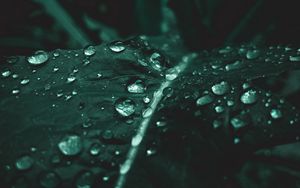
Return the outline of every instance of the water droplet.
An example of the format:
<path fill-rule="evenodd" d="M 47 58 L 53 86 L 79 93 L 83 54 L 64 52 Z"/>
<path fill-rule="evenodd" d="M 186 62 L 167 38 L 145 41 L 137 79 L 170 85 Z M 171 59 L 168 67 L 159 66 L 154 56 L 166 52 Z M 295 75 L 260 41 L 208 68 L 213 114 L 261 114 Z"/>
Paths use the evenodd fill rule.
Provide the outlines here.
<path fill-rule="evenodd" d="M 149 107 L 143 111 L 142 116 L 143 118 L 147 118 L 151 116 L 153 112 L 153 109 L 150 107 Z"/>
<path fill-rule="evenodd" d="M 40 176 L 39 177 L 39 181 L 41 186 L 45 188 L 55 188 L 59 185 L 61 181 L 60 178 L 55 172 L 48 171 L 46 172 L 42 172 Z"/>
<path fill-rule="evenodd" d="M 202 106 L 210 103 L 213 102 L 214 98 L 212 96 L 208 95 L 205 95 L 197 99 L 196 103 L 198 106 Z"/>
<path fill-rule="evenodd" d="M 144 93 L 146 89 L 146 88 L 142 80 L 137 80 L 132 83 L 129 83 L 127 86 L 127 91 L 130 93 Z"/>
<path fill-rule="evenodd" d="M 159 53 L 155 52 L 150 56 L 150 63 L 152 67 L 153 68 L 158 71 L 161 71 L 162 69 L 162 57 Z"/>
<path fill-rule="evenodd" d="M 33 158 L 27 155 L 25 155 L 21 157 L 16 160 L 15 165 L 18 170 L 27 170 L 31 168 L 33 166 L 34 162 Z"/>
<path fill-rule="evenodd" d="M 58 147 L 62 154 L 66 155 L 67 156 L 72 156 L 76 155 L 80 153 L 82 149 L 82 142 L 80 137 L 76 135 L 67 135 L 58 143 Z"/>
<path fill-rule="evenodd" d="M 230 100 L 227 101 L 227 106 L 233 106 L 234 105 L 234 101 Z"/>
<path fill-rule="evenodd" d="M 134 114 L 135 110 L 136 110 L 136 106 L 133 100 L 124 98 L 120 98 L 122 99 L 117 100 L 115 106 L 116 111 L 122 116 L 127 117 L 133 114 Z"/>
<path fill-rule="evenodd" d="M 148 155 L 146 156 L 151 156 L 157 153 L 158 152 L 154 149 L 147 149 L 146 154 Z"/>
<path fill-rule="evenodd" d="M 224 107 L 220 106 L 216 106 L 215 109 L 216 112 L 218 113 L 222 113 L 224 111 Z"/>
<path fill-rule="evenodd" d="M 12 89 L 12 94 L 14 94 L 15 95 L 20 93 L 20 90 L 18 89 L 14 89 L 13 91 Z"/>
<path fill-rule="evenodd" d="M 94 176 L 92 172 L 88 171 L 85 171 L 81 172 L 78 176 L 76 180 L 76 188 L 92 188 L 94 180 Z"/>
<path fill-rule="evenodd" d="M 91 45 L 87 46 L 84 50 L 84 55 L 89 56 L 93 56 L 96 52 L 96 48 L 94 46 Z"/>
<path fill-rule="evenodd" d="M 68 76 L 66 83 L 71 83 L 75 81 L 76 79 L 76 77 L 74 76 L 70 76 L 69 78 Z"/>
<path fill-rule="evenodd" d="M 242 94 L 242 96 L 240 98 L 241 102 L 245 104 L 252 104 L 256 102 L 257 100 L 257 91 L 253 90 L 250 90 Z"/>
<path fill-rule="evenodd" d="M 221 54 L 225 54 L 230 52 L 233 51 L 232 47 L 228 46 L 226 47 L 221 49 L 220 48 L 218 52 Z"/>
<path fill-rule="evenodd" d="M 300 56 L 289 56 L 289 60 L 293 62 L 298 61 L 300 61 Z"/>
<path fill-rule="evenodd" d="M 177 78 L 179 73 L 179 70 L 176 68 L 171 68 L 167 70 L 166 69 L 165 78 L 170 81 L 171 81 Z"/>
<path fill-rule="evenodd" d="M 246 54 L 246 58 L 250 60 L 258 58 L 260 54 L 260 51 L 255 49 L 253 50 L 248 50 Z"/>
<path fill-rule="evenodd" d="M 124 44 L 122 43 L 124 42 L 116 41 L 118 42 L 114 42 L 109 45 L 109 49 L 112 51 L 117 53 L 122 52 L 126 49 Z"/>
<path fill-rule="evenodd" d="M 28 79 L 25 79 L 21 80 L 20 84 L 23 85 L 25 85 L 29 83 L 31 81 Z"/>
<path fill-rule="evenodd" d="M 228 64 L 225 66 L 225 68 L 227 71 L 231 71 L 234 70 L 239 69 L 243 66 L 243 62 L 239 60 L 235 61 L 234 63 Z"/>
<path fill-rule="evenodd" d="M 240 143 L 240 139 L 236 137 L 235 139 L 234 137 L 234 144 L 236 144 Z"/>
<path fill-rule="evenodd" d="M 57 51 L 53 53 L 54 58 L 55 57 L 59 57 L 60 56 L 59 51 L 58 53 Z"/>
<path fill-rule="evenodd" d="M 100 154 L 101 150 L 101 145 L 98 143 L 93 143 L 91 146 L 89 151 L 91 155 L 95 156 Z"/>
<path fill-rule="evenodd" d="M 148 96 L 144 96 L 146 97 L 143 97 L 143 101 L 146 105 L 147 104 L 151 101 L 149 97 Z"/>
<path fill-rule="evenodd" d="M 214 94 L 219 95 L 223 95 L 229 91 L 230 87 L 228 83 L 224 81 L 221 82 L 212 86 L 211 89 Z"/>
<path fill-rule="evenodd" d="M 35 65 L 40 65 L 45 63 L 49 58 L 48 53 L 42 50 L 38 50 L 40 51 L 36 51 L 34 54 L 34 55 L 27 57 L 27 60 L 30 64 Z"/>
<path fill-rule="evenodd" d="M 246 124 L 244 121 L 239 118 L 235 117 L 236 118 L 232 118 L 230 121 L 231 125 L 232 123 L 233 128 L 238 129 L 244 127 Z"/>
<path fill-rule="evenodd" d="M 11 75 L 11 71 L 7 70 L 8 71 L 4 71 L 1 73 L 2 77 L 4 77 L 5 78 L 10 76 Z"/>
<path fill-rule="evenodd" d="M 270 112 L 271 117 L 274 119 L 278 119 L 282 117 L 282 112 L 278 109 L 272 109 Z"/>

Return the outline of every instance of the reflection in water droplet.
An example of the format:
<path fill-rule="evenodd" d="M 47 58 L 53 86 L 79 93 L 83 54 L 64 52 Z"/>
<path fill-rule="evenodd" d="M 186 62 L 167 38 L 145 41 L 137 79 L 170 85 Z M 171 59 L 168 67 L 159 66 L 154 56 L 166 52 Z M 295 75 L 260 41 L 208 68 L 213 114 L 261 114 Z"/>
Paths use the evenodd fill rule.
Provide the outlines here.
<path fill-rule="evenodd" d="M 126 49 L 124 44 L 122 43 L 124 42 L 116 41 L 118 42 L 114 42 L 109 45 L 109 49 L 114 52 L 118 53 L 124 51 Z"/>
<path fill-rule="evenodd" d="M 82 142 L 80 137 L 76 135 L 67 135 L 58 143 L 58 147 L 62 154 L 66 155 L 67 156 L 72 156 L 76 155 L 80 153 L 82 149 Z"/>
<path fill-rule="evenodd" d="M 61 181 L 59 176 L 54 172 L 53 172 L 49 171 L 51 172 L 42 172 L 39 178 L 40 185 L 45 188 L 55 188 L 60 184 L 60 180 Z"/>
<path fill-rule="evenodd" d="M 91 46 L 87 46 L 84 50 L 84 55 L 89 56 L 93 56 L 96 52 L 96 48 L 95 47 L 90 45 Z"/>
<path fill-rule="evenodd" d="M 133 114 L 134 114 L 135 110 L 136 110 L 136 106 L 133 100 L 124 98 L 120 98 L 122 99 L 117 100 L 115 106 L 115 110 L 122 116 L 127 117 Z"/>
<path fill-rule="evenodd" d="M 40 51 L 36 51 L 34 54 L 34 55 L 27 57 L 27 61 L 31 64 L 33 65 L 37 65 L 44 64 L 49 58 L 48 53 L 42 50 L 38 50 Z"/>
<path fill-rule="evenodd" d="M 33 166 L 34 162 L 33 158 L 27 155 L 23 156 L 17 159 L 15 163 L 16 168 L 19 170 L 27 170 L 31 168 Z"/>
<path fill-rule="evenodd" d="M 229 91 L 230 87 L 228 83 L 224 81 L 221 82 L 212 86 L 211 89 L 214 94 L 219 95 L 223 95 Z"/>
<path fill-rule="evenodd" d="M 278 109 L 272 109 L 270 112 L 271 117 L 274 119 L 278 119 L 282 117 L 282 112 Z"/>
<path fill-rule="evenodd" d="M 248 50 L 246 54 L 246 58 L 250 60 L 255 59 L 258 57 L 259 57 L 260 53 L 260 51 L 255 49 L 256 50 Z"/>
<path fill-rule="evenodd" d="M 202 106 L 210 103 L 214 101 L 212 100 L 214 100 L 212 96 L 208 95 L 205 95 L 197 99 L 196 103 L 198 106 Z"/>
<path fill-rule="evenodd" d="M 252 104 L 256 102 L 257 100 L 257 91 L 253 90 L 250 90 L 242 94 L 242 96 L 240 98 L 241 102 L 245 104 Z"/>
<path fill-rule="evenodd" d="M 144 85 L 143 81 L 138 79 L 139 80 L 134 81 L 133 83 L 129 83 L 127 86 L 127 91 L 130 93 L 144 93 L 146 89 L 145 85 Z"/>

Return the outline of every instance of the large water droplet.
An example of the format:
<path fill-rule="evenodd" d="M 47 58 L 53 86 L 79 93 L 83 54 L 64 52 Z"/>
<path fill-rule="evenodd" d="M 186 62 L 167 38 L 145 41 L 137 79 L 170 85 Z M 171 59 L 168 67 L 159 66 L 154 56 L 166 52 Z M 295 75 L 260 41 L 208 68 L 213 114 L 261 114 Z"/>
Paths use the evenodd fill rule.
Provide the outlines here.
<path fill-rule="evenodd" d="M 95 47 L 90 45 L 91 46 L 87 46 L 84 50 L 84 55 L 89 56 L 93 56 L 96 52 L 96 48 Z"/>
<path fill-rule="evenodd" d="M 59 176 L 54 172 L 49 171 L 47 172 L 42 172 L 39 178 L 40 185 L 45 188 L 55 188 L 59 185 L 61 181 Z"/>
<path fill-rule="evenodd" d="M 127 117 L 133 114 L 134 114 L 135 110 L 136 110 L 136 106 L 133 100 L 124 98 L 120 98 L 122 99 L 117 100 L 115 106 L 116 111 L 122 116 Z"/>
<path fill-rule="evenodd" d="M 278 109 L 272 109 L 270 112 L 271 117 L 274 119 L 278 119 L 282 117 L 282 112 Z"/>
<path fill-rule="evenodd" d="M 253 50 L 248 50 L 246 54 L 246 58 L 250 60 L 258 58 L 260 54 L 260 51 L 255 49 Z"/>
<path fill-rule="evenodd" d="M 212 96 L 208 95 L 205 95 L 197 99 L 196 103 L 198 106 L 202 106 L 210 103 L 213 102 L 214 98 Z"/>
<path fill-rule="evenodd" d="M 252 104 L 256 102 L 257 100 L 257 91 L 251 89 L 251 90 L 248 91 L 242 94 L 240 98 L 241 102 L 245 104 Z"/>
<path fill-rule="evenodd" d="M 72 156 L 76 155 L 80 153 L 82 149 L 82 142 L 80 137 L 76 135 L 67 135 L 58 143 L 58 147 L 62 154 L 66 155 L 67 156 Z"/>
<path fill-rule="evenodd" d="M 124 42 L 116 41 L 118 42 L 114 42 L 109 45 L 109 49 L 114 52 L 118 53 L 124 51 L 126 48 L 124 44 L 122 43 Z"/>
<path fill-rule="evenodd" d="M 129 83 L 127 86 L 127 91 L 130 93 L 144 93 L 146 89 L 146 88 L 142 80 L 137 80 L 132 83 Z"/>
<path fill-rule="evenodd" d="M 219 95 L 223 95 L 229 91 L 230 87 L 228 83 L 224 81 L 221 82 L 212 86 L 211 89 L 214 94 Z"/>
<path fill-rule="evenodd" d="M 38 50 L 40 51 L 36 51 L 34 54 L 34 55 L 27 57 L 27 60 L 30 64 L 35 65 L 39 65 L 45 63 L 49 58 L 48 53 L 42 50 Z"/>
<path fill-rule="evenodd" d="M 31 156 L 25 155 L 21 157 L 16 160 L 15 165 L 18 170 L 25 170 L 29 169 L 33 166 L 34 162 L 33 158 Z"/>

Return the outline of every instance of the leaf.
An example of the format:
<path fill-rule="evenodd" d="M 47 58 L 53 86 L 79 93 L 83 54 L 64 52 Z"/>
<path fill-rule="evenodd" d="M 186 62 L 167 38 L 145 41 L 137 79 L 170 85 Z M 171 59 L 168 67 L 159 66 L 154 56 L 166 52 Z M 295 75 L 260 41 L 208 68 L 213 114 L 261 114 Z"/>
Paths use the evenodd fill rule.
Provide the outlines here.
<path fill-rule="evenodd" d="M 298 111 L 281 98 L 253 85 L 250 81 L 257 78 L 276 75 L 299 67 L 299 50 L 282 47 L 265 48 L 252 46 L 230 47 L 214 50 L 210 52 L 190 53 L 185 50 L 179 36 L 170 35 L 165 37 L 138 37 L 121 42 L 117 41 L 94 47 L 89 46 L 81 50 L 57 50 L 50 52 L 37 51 L 32 57 L 15 57 L 2 64 L 1 92 L 1 135 L 0 164 L 2 168 L 0 176 L 4 186 L 21 185 L 32 187 L 48 186 L 53 187 L 87 186 L 98 187 L 214 187 L 226 184 L 223 180 L 224 176 L 233 177 L 239 167 L 258 149 L 295 141 L 299 138 Z"/>

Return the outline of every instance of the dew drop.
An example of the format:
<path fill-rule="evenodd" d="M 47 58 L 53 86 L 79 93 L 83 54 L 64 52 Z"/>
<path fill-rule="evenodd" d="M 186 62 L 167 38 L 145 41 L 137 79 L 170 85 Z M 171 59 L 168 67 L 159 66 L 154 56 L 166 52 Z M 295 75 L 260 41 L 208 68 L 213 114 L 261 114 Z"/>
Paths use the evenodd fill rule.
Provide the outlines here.
<path fill-rule="evenodd" d="M 58 143 L 58 147 L 61 153 L 67 156 L 72 156 L 76 155 L 80 153 L 82 149 L 82 142 L 80 137 L 76 135 L 67 135 Z"/>
<path fill-rule="evenodd" d="M 93 56 L 96 52 L 96 48 L 94 46 L 91 45 L 87 46 L 84 50 L 84 55 L 89 56 Z"/>
<path fill-rule="evenodd" d="M 10 76 L 11 75 L 11 71 L 7 70 L 8 71 L 4 71 L 1 73 L 2 77 L 4 77 L 5 78 Z"/>
<path fill-rule="evenodd" d="M 89 151 L 91 155 L 96 156 L 100 154 L 101 150 L 101 145 L 98 143 L 93 143 L 91 146 Z"/>
<path fill-rule="evenodd" d="M 235 117 L 236 118 L 232 118 L 230 121 L 231 125 L 232 123 L 233 128 L 238 129 L 244 127 L 246 124 L 244 121 L 239 118 Z"/>
<path fill-rule="evenodd" d="M 255 49 L 253 50 L 248 50 L 246 54 L 246 58 L 250 60 L 258 58 L 260 54 L 260 51 Z"/>
<path fill-rule="evenodd" d="M 143 81 L 138 79 L 139 80 L 134 81 L 133 83 L 129 83 L 127 86 L 127 91 L 130 93 L 144 93 L 146 89 L 145 85 L 144 85 Z"/>
<path fill-rule="evenodd" d="M 257 100 L 257 91 L 251 89 L 251 90 L 248 91 L 242 94 L 240 98 L 241 102 L 245 104 L 252 104 L 256 102 Z"/>
<path fill-rule="evenodd" d="M 121 116 L 126 117 L 130 116 L 130 115 L 134 114 L 134 113 L 136 109 L 136 105 L 133 100 L 124 98 L 120 98 L 122 99 L 117 100 L 115 105 L 115 109 Z"/>
<path fill-rule="evenodd" d="M 18 170 L 27 170 L 31 168 L 33 166 L 34 162 L 33 158 L 28 155 L 25 155 L 21 157 L 16 160 L 15 165 Z"/>
<path fill-rule="evenodd" d="M 198 98 L 196 102 L 197 106 L 201 106 L 209 104 L 212 102 L 213 102 L 214 98 L 212 96 L 208 95 L 205 95 L 203 96 L 199 98 Z"/>
<path fill-rule="evenodd" d="M 25 85 L 29 83 L 31 81 L 28 79 L 25 79 L 21 80 L 20 84 L 23 85 Z"/>
<path fill-rule="evenodd" d="M 212 86 L 211 89 L 214 94 L 219 95 L 223 95 L 229 91 L 230 87 L 228 83 L 224 81 L 221 82 Z"/>
<path fill-rule="evenodd" d="M 74 76 L 70 76 L 69 78 L 68 76 L 66 83 L 71 83 L 75 81 L 76 79 L 76 77 Z"/>
<path fill-rule="evenodd" d="M 271 117 L 274 119 L 278 119 L 282 117 L 282 112 L 278 109 L 272 109 L 270 112 Z"/>
<path fill-rule="evenodd" d="M 114 42 L 109 45 L 109 49 L 112 51 L 117 53 L 122 52 L 126 49 L 124 44 L 122 43 L 124 42 L 116 41 L 118 42 Z"/>
<path fill-rule="evenodd" d="M 32 65 L 40 65 L 46 63 L 49 58 L 48 53 L 42 50 L 38 50 L 40 51 L 36 51 L 34 54 L 34 55 L 27 57 L 27 61 Z"/>

